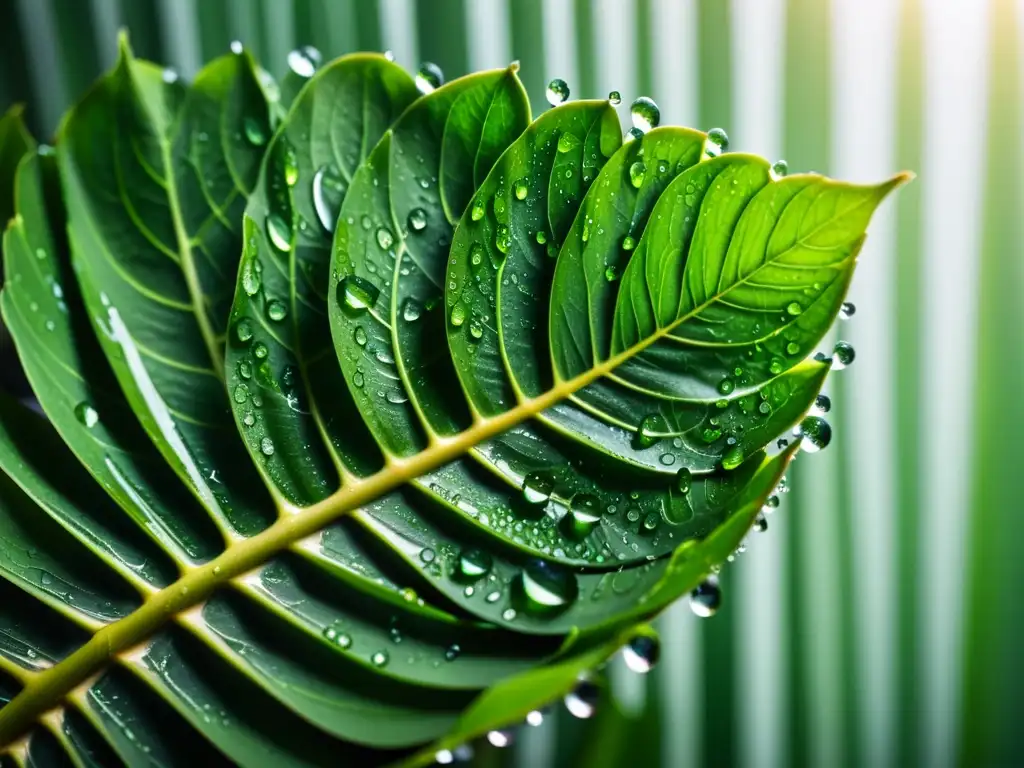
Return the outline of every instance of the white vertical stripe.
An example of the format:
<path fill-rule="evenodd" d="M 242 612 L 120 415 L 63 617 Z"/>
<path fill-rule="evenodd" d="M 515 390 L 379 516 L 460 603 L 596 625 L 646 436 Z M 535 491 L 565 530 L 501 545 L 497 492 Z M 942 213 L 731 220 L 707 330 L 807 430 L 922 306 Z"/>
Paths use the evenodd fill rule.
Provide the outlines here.
<path fill-rule="evenodd" d="M 958 740 L 966 521 L 968 505 L 972 434 L 970 409 L 964 405 L 973 401 L 981 189 L 986 147 L 988 2 L 957 3 L 929 2 L 925 8 L 926 105 L 923 185 L 924 235 L 924 407 L 924 449 L 923 506 L 928 521 L 922 526 L 923 614 L 922 640 L 925 765 L 937 768 L 954 765 Z"/>
<path fill-rule="evenodd" d="M 735 563 L 736 637 L 738 641 L 735 676 L 736 725 L 739 764 L 749 768 L 781 768 L 785 763 L 783 735 L 787 721 L 783 692 L 787 681 L 786 625 L 787 596 L 783 587 L 783 571 L 788 541 L 779 523 L 789 512 L 784 504 L 770 519 L 767 534 L 750 536 L 749 551 Z M 783 86 L 784 0 L 731 0 L 734 125 L 730 127 L 732 145 L 741 151 L 756 153 L 773 159 L 779 156 L 781 141 Z"/>
<path fill-rule="evenodd" d="M 476 71 L 507 66 L 511 59 L 510 23 L 507 0 L 470 0 L 466 5 L 469 64 L 471 71 Z"/>
<path fill-rule="evenodd" d="M 25 38 L 25 50 L 31 54 L 31 66 L 27 67 L 33 91 L 40 102 L 40 122 L 47 131 L 54 130 L 68 101 L 67 89 L 58 64 L 58 47 L 60 43 L 50 2 L 38 0 L 20 0 L 16 6 Z"/>
<path fill-rule="evenodd" d="M 110 69 L 116 60 L 117 52 L 117 34 L 120 23 L 120 15 L 117 0 L 91 0 L 92 15 L 95 34 L 95 43 L 98 54 L 99 64 L 102 70 Z"/>
<path fill-rule="evenodd" d="M 872 223 L 859 261 L 850 296 L 860 310 L 850 322 L 839 322 L 839 334 L 852 342 L 857 350 L 857 363 L 846 372 L 848 402 L 837 404 L 847 416 L 842 426 L 849 431 L 849 451 L 843 457 L 851 477 L 854 594 L 842 596 L 854 611 L 855 636 L 852 640 L 857 676 L 845 684 L 857 686 L 862 710 L 858 711 L 863 762 L 874 767 L 891 765 L 894 755 L 896 611 L 914 609 L 880 597 L 893 591 L 896 518 L 893 475 L 894 457 L 893 312 L 894 208 L 890 200 Z M 839 179 L 876 183 L 893 174 L 899 4 L 888 0 L 833 0 L 833 174 Z"/>
<path fill-rule="evenodd" d="M 266 46 L 264 67 L 275 73 L 283 72 L 287 66 L 287 54 L 296 46 L 295 35 L 295 12 L 293 0 L 263 0 L 263 11 L 264 27 L 266 34 Z"/>
<path fill-rule="evenodd" d="M 652 0 L 650 13 L 652 27 L 648 32 L 654 55 L 653 81 L 654 93 L 650 94 L 658 103 L 661 110 L 663 124 L 697 127 L 698 99 L 697 0 Z"/>
<path fill-rule="evenodd" d="M 569 0 L 545 0 L 542 5 L 542 23 L 544 52 L 545 82 L 555 78 L 562 78 L 569 85 L 571 98 L 592 97 L 592 94 L 582 94 L 580 90 L 577 49 L 576 22 L 573 3 Z"/>
<path fill-rule="evenodd" d="M 227 0 L 228 18 L 233 37 L 238 40 L 245 46 L 250 48 L 259 47 L 259 28 L 257 12 L 258 8 L 256 4 L 250 0 Z"/>
<path fill-rule="evenodd" d="M 627 0 L 595 0 L 593 13 L 595 37 L 596 94 L 583 94 L 590 98 L 602 98 L 612 90 L 620 90 L 626 106 L 636 97 L 637 80 L 636 17 L 633 1 Z"/>
<path fill-rule="evenodd" d="M 396 62 L 412 71 L 416 71 L 420 65 L 416 29 L 416 4 L 411 0 L 381 0 L 380 6 L 382 39 L 384 48 L 393 52 Z"/>
<path fill-rule="evenodd" d="M 162 62 L 178 71 L 186 79 L 192 79 L 200 68 L 202 59 L 199 49 L 198 26 L 195 5 L 177 0 L 160 0 L 156 4 L 156 10 L 159 23 L 159 31 L 169 58 L 168 62 Z"/>

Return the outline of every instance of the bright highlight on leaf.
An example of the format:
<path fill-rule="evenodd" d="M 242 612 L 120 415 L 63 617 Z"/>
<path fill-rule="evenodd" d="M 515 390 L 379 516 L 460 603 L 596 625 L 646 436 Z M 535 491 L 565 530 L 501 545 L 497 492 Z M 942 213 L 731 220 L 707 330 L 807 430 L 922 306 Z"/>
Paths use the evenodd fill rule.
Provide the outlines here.
<path fill-rule="evenodd" d="M 118 62 L 65 117 L 54 153 L 0 147 L 15 214 L 4 236 L 3 316 L 44 417 L 0 397 L 0 748 L 19 762 L 109 765 L 195 760 L 246 765 L 426 762 L 453 760 L 468 739 L 509 740 L 512 726 L 562 697 L 577 716 L 592 715 L 600 688 L 590 671 L 623 647 L 631 669 L 644 673 L 658 660 L 658 642 L 646 622 L 683 596 L 710 615 L 721 597 L 708 579 L 742 545 L 799 447 L 820 450 L 831 436 L 820 391 L 829 370 L 854 361 L 849 344 L 815 360 L 817 346 L 840 313 L 870 217 L 905 175 L 871 187 L 782 172 L 757 157 L 729 153 L 726 136 L 663 125 L 651 99 L 634 101 L 629 142 L 610 100 L 569 102 L 566 83 L 551 81 L 549 110 L 533 120 L 516 66 L 450 79 L 428 63 L 413 77 L 384 56 L 358 53 L 324 65 L 314 48 L 293 52 L 283 87 L 276 87 L 241 48 L 211 63 L 189 85 L 136 58 L 123 40 Z"/>

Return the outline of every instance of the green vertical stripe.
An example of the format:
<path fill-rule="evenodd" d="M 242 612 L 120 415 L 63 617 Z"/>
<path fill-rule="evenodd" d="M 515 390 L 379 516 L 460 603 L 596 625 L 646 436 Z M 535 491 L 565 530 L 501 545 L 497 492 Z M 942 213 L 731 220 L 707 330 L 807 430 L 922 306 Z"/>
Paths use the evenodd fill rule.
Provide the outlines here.
<path fill-rule="evenodd" d="M 651 41 L 652 19 L 652 0 L 636 0 L 636 39 L 637 71 L 637 90 L 639 94 L 652 95 L 654 84 L 654 53 Z M 663 98 L 669 95 L 665 94 Z"/>
<path fill-rule="evenodd" d="M 469 65 L 465 3 L 464 0 L 418 0 L 417 6 L 418 38 L 418 46 L 422 60 L 436 63 L 444 72 L 447 80 L 467 74 Z"/>
<path fill-rule="evenodd" d="M 41 111 L 38 104 L 37 97 L 32 88 L 27 69 L 27 57 L 19 14 L 9 13 L 6 23 L 0 24 L 0 114 L 5 113 L 10 106 L 16 103 L 22 103 L 26 105 L 25 119 L 31 131 L 37 136 L 42 135 Z"/>
<path fill-rule="evenodd" d="M 703 678 L 703 749 L 705 765 L 730 766 L 736 763 L 739 752 L 736 725 L 738 720 L 735 699 L 735 653 L 739 650 L 736 635 L 736 605 L 730 598 L 736 581 L 732 565 L 726 565 L 719 576 L 724 605 L 713 619 L 699 620 L 703 637 L 702 646 L 705 674 Z M 699 59 L 698 90 L 699 124 L 704 129 L 719 126 L 727 129 L 732 123 L 732 93 L 731 36 L 729 4 L 713 0 L 700 0 L 698 7 L 698 49 Z"/>
<path fill-rule="evenodd" d="M 784 154 L 793 170 L 826 170 L 830 156 L 829 61 L 828 39 L 830 3 L 823 0 L 786 0 L 783 131 Z M 835 514 L 831 504 L 806 505 L 803 475 L 817 469 L 805 456 L 790 475 L 795 491 L 788 496 L 786 529 L 789 535 L 786 579 L 789 609 L 788 686 L 789 758 L 785 764 L 795 766 L 811 765 L 809 725 L 811 721 L 810 677 L 808 673 L 810 642 L 805 630 L 809 623 L 806 608 L 809 594 L 819 586 L 803 560 L 808 548 L 805 530 L 808 517 Z"/>
<path fill-rule="evenodd" d="M 250 50 L 257 60 L 266 65 L 263 61 L 265 54 L 261 32 L 260 8 L 257 0 L 228 0 L 228 16 L 233 39 L 238 39 Z M 132 0 L 121 0 L 126 3 Z"/>
<path fill-rule="evenodd" d="M 225 0 L 195 0 L 196 6 L 200 50 L 203 61 L 207 62 L 227 52 L 232 38 L 228 10 Z"/>
<path fill-rule="evenodd" d="M 120 0 L 120 14 L 122 25 L 128 29 L 132 47 L 136 56 L 157 62 L 163 62 L 167 61 L 167 55 L 160 32 L 159 19 L 154 3 L 149 0 Z"/>
<path fill-rule="evenodd" d="M 53 4 L 55 25 L 57 29 L 58 64 L 68 98 L 76 98 L 85 91 L 100 72 L 100 63 L 95 44 L 96 36 L 93 17 L 89 4 L 80 0 L 56 0 Z"/>
<path fill-rule="evenodd" d="M 974 401 L 974 440 L 971 530 L 969 550 L 961 766 L 1019 765 L 1024 749 L 1024 731 L 1020 724 L 1024 671 L 1021 637 L 1024 632 L 1024 600 L 1021 596 L 1024 568 L 1018 539 L 1021 526 L 1021 458 L 1024 454 L 1024 349 L 1021 339 L 1024 317 L 1021 289 L 1024 285 L 1024 238 L 1021 231 L 1021 215 L 1024 205 L 1021 183 L 1022 163 L 1021 140 L 1023 128 L 1020 99 L 1020 58 L 1017 20 L 1014 0 L 992 0 L 991 22 L 987 174 L 984 192 L 977 362 L 977 389 Z"/>
<path fill-rule="evenodd" d="M 922 183 L 902 188 L 897 199 L 897 229 L 895 257 L 892 265 L 895 283 L 894 304 L 889 315 L 896 320 L 893 368 L 894 380 L 896 470 L 894 476 L 897 517 L 896 576 L 897 599 L 896 704 L 896 766 L 920 765 L 921 754 L 920 645 L 920 557 L 922 414 L 921 394 L 923 386 L 921 346 L 922 322 Z M 924 54 L 920 0 L 903 0 L 899 36 L 897 99 L 896 167 L 922 171 L 924 127 Z"/>
<path fill-rule="evenodd" d="M 575 0 L 575 15 L 577 55 L 579 84 L 573 95 L 582 98 L 597 98 L 603 95 L 597 92 L 594 10 L 589 0 Z"/>
<path fill-rule="evenodd" d="M 544 94 L 546 89 L 542 0 L 509 0 L 509 16 L 511 23 L 512 58 L 521 62 L 520 76 L 530 98 L 534 114 L 537 114 L 547 106 Z"/>
<path fill-rule="evenodd" d="M 355 3 L 354 10 L 357 45 L 359 50 L 370 51 L 381 51 L 383 47 L 381 24 L 380 0 L 351 0 Z"/>

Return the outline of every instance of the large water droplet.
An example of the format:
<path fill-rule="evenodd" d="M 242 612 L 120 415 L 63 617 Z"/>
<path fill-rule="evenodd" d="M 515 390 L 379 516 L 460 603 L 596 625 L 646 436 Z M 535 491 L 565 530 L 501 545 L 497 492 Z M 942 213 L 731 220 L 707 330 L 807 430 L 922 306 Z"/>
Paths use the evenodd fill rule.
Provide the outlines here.
<path fill-rule="evenodd" d="M 275 446 L 272 439 L 268 437 L 265 437 L 261 439 L 260 448 L 261 452 L 266 456 L 272 456 L 275 452 Z"/>
<path fill-rule="evenodd" d="M 439 66 L 431 62 L 423 62 L 419 68 L 415 76 L 415 83 L 418 90 L 423 94 L 427 94 L 433 91 L 442 85 L 444 81 L 444 77 L 443 72 Z"/>
<path fill-rule="evenodd" d="M 246 318 L 240 318 L 234 326 L 235 335 L 238 341 L 244 344 L 246 344 L 251 341 L 254 335 L 252 325 L 250 320 Z"/>
<path fill-rule="evenodd" d="M 471 209 L 471 219 L 474 221 L 479 221 L 484 217 L 486 210 L 485 202 L 479 198 L 473 202 Z"/>
<path fill-rule="evenodd" d="M 366 331 L 362 326 L 357 326 L 353 333 L 353 338 L 357 345 L 361 347 L 366 345 L 368 338 Z"/>
<path fill-rule="evenodd" d="M 287 63 L 292 72 L 300 77 L 308 79 L 314 75 L 320 64 L 322 59 L 320 51 L 312 46 L 303 46 L 290 52 L 287 57 Z"/>
<path fill-rule="evenodd" d="M 502 224 L 497 227 L 495 242 L 496 247 L 500 253 L 505 254 L 509 252 L 511 245 L 511 234 L 508 226 Z"/>
<path fill-rule="evenodd" d="M 786 309 L 787 313 L 792 316 L 797 316 L 801 314 L 803 310 L 802 306 L 797 302 L 791 302 Z"/>
<path fill-rule="evenodd" d="M 344 181 L 340 174 L 334 166 L 327 164 L 319 168 L 314 176 L 312 184 L 312 195 L 315 213 L 320 224 L 326 232 L 331 233 L 335 230 L 338 214 L 344 197 L 345 189 Z"/>
<path fill-rule="evenodd" d="M 700 617 L 705 618 L 713 616 L 720 607 L 722 598 L 721 590 L 716 576 L 710 576 L 690 593 L 690 606 L 693 613 Z"/>
<path fill-rule="evenodd" d="M 269 319 L 274 322 L 281 322 L 287 315 L 288 311 L 287 306 L 283 301 L 276 299 L 271 299 L 266 306 L 266 312 Z"/>
<path fill-rule="evenodd" d="M 660 109 L 654 100 L 645 96 L 636 99 L 631 106 L 631 118 L 634 128 L 642 132 L 646 132 L 658 126 L 660 122 Z"/>
<path fill-rule="evenodd" d="M 656 665 L 660 657 L 660 643 L 657 637 L 646 635 L 636 635 L 623 649 L 623 657 L 628 668 L 634 672 L 641 674 L 646 674 Z"/>
<path fill-rule="evenodd" d="M 521 572 L 519 584 L 525 601 L 524 608 L 535 613 L 543 613 L 561 610 L 567 607 L 575 601 L 578 595 L 578 585 L 575 575 L 569 571 L 542 560 L 533 560 Z"/>
<path fill-rule="evenodd" d="M 95 426 L 99 423 L 99 414 L 88 402 L 80 402 L 74 409 L 74 413 L 77 420 L 87 428 L 91 428 Z"/>
<path fill-rule="evenodd" d="M 668 431 L 668 425 L 664 418 L 659 414 L 648 414 L 641 421 L 634 435 L 632 443 L 635 450 L 642 450 L 650 447 L 656 444 Z"/>
<path fill-rule="evenodd" d="M 266 144 L 268 137 L 268 131 L 263 122 L 263 121 L 252 116 L 248 116 L 243 119 L 243 131 L 248 142 L 254 146 L 262 146 Z"/>
<path fill-rule="evenodd" d="M 423 308 L 419 302 L 412 298 L 406 298 L 402 305 L 402 317 L 407 322 L 415 322 L 421 317 Z"/>
<path fill-rule="evenodd" d="M 286 253 L 290 251 L 292 247 L 292 230 L 290 225 L 279 213 L 270 213 L 266 219 L 266 229 L 267 235 L 273 246 L 281 253 Z"/>
<path fill-rule="evenodd" d="M 422 208 L 415 208 L 410 211 L 407 220 L 408 227 L 410 231 L 420 232 L 425 229 L 427 222 L 427 216 L 426 211 Z"/>
<path fill-rule="evenodd" d="M 716 157 L 727 151 L 729 146 L 729 138 L 724 129 L 718 128 L 714 128 L 708 131 L 705 147 L 705 154 L 709 157 Z"/>
<path fill-rule="evenodd" d="M 524 477 L 522 488 L 523 497 L 530 504 L 535 505 L 546 504 L 549 500 L 554 487 L 553 481 L 546 475 L 540 472 L 531 472 Z"/>
<path fill-rule="evenodd" d="M 253 296 L 257 294 L 261 287 L 261 278 L 262 266 L 255 254 L 255 249 L 251 249 L 247 248 L 245 256 L 242 261 L 240 278 L 243 289 L 248 296 Z"/>
<path fill-rule="evenodd" d="M 466 310 L 464 305 L 460 302 L 454 305 L 450 314 L 450 321 L 452 326 L 457 327 L 462 326 L 466 318 Z"/>
<path fill-rule="evenodd" d="M 569 529 L 568 533 L 575 538 L 582 538 L 591 533 L 600 521 L 601 517 L 601 505 L 599 500 L 595 495 L 583 493 L 575 495 L 571 501 L 569 513 L 565 518 L 568 524 Z"/>
<path fill-rule="evenodd" d="M 493 565 L 493 558 L 485 551 L 474 548 L 468 548 L 461 551 L 458 558 L 455 574 L 458 579 L 464 581 L 476 581 L 486 576 L 490 571 Z"/>
<path fill-rule="evenodd" d="M 337 299 L 342 308 L 348 314 L 355 316 L 364 313 L 375 304 L 380 292 L 379 288 L 369 281 L 354 275 L 349 275 L 339 282 L 337 288 Z"/>
<path fill-rule="evenodd" d="M 286 142 L 283 146 L 283 171 L 285 182 L 288 187 L 294 187 L 299 178 L 298 157 L 293 147 Z"/>
<path fill-rule="evenodd" d="M 388 652 L 385 650 L 379 650 L 372 655 L 370 660 L 373 665 L 379 668 L 385 667 L 388 663 L 390 659 Z"/>
<path fill-rule="evenodd" d="M 820 393 L 816 398 L 815 403 L 811 411 L 813 415 L 823 415 L 830 412 L 832 404 L 830 398 L 826 395 Z"/>
<path fill-rule="evenodd" d="M 810 416 L 805 418 L 794 432 L 801 437 L 801 450 L 810 453 L 815 453 L 828 446 L 832 438 L 832 430 L 830 424 L 823 418 L 816 416 Z"/>
<path fill-rule="evenodd" d="M 548 102 L 553 106 L 557 106 L 564 103 L 569 97 L 570 91 L 566 82 L 558 77 L 550 81 L 546 90 L 546 97 Z"/>
<path fill-rule="evenodd" d="M 567 131 L 560 134 L 557 144 L 557 151 L 560 153 L 567 153 L 571 151 L 581 143 L 579 139 L 574 133 Z"/>
<path fill-rule="evenodd" d="M 378 228 L 376 234 L 376 241 L 381 249 L 387 251 L 393 245 L 394 239 L 393 235 L 390 230 L 383 226 Z"/>
<path fill-rule="evenodd" d="M 487 739 L 490 744 L 497 748 L 505 748 L 511 745 L 514 740 L 514 736 L 512 730 L 492 730 L 487 733 Z"/>
<path fill-rule="evenodd" d="M 722 468 L 729 471 L 736 469 L 743 463 L 744 457 L 743 450 L 737 445 L 728 449 L 722 457 Z"/>
<path fill-rule="evenodd" d="M 854 362 L 856 356 L 854 347 L 849 343 L 845 341 L 838 341 L 833 350 L 832 370 L 843 370 Z"/>
<path fill-rule="evenodd" d="M 646 173 L 646 165 L 641 161 L 637 161 L 632 163 L 629 169 L 629 174 L 631 183 L 634 188 L 640 188 L 644 181 Z"/>
<path fill-rule="evenodd" d="M 601 691 L 597 684 L 591 678 L 583 677 L 578 680 L 574 688 L 564 698 L 564 704 L 569 713 L 580 719 L 589 719 L 596 713 Z"/>

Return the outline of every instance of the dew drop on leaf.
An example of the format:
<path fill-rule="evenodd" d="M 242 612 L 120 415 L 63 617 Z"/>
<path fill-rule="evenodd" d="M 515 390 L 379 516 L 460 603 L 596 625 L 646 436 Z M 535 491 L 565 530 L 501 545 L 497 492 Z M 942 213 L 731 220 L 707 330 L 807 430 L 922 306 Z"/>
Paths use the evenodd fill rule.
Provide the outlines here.
<path fill-rule="evenodd" d="M 599 500 L 595 495 L 583 493 L 575 495 L 571 500 L 569 512 L 565 519 L 571 524 L 570 529 L 567 533 L 574 538 L 582 538 L 591 533 L 601 519 L 601 505 Z"/>
<path fill-rule="evenodd" d="M 484 332 L 482 324 L 473 319 L 469 324 L 468 329 L 470 341 L 474 343 L 478 342 L 482 339 Z"/>
<path fill-rule="evenodd" d="M 244 383 L 240 383 L 233 389 L 233 399 L 238 404 L 243 404 L 249 399 L 249 389 Z"/>
<path fill-rule="evenodd" d="M 573 133 L 569 131 L 565 131 L 559 137 L 557 143 L 557 151 L 562 154 L 570 152 L 580 144 L 579 138 Z"/>
<path fill-rule="evenodd" d="M 608 93 L 608 100 L 610 104 L 614 106 L 618 106 L 621 102 L 621 95 L 619 91 L 615 90 Z"/>
<path fill-rule="evenodd" d="M 533 613 L 547 613 L 564 609 L 574 602 L 578 596 L 578 584 L 574 573 L 542 560 L 533 560 L 526 565 L 520 575 L 519 585 L 524 599 L 524 608 Z"/>
<path fill-rule="evenodd" d="M 99 414 L 88 402 L 82 402 L 74 407 L 74 413 L 77 420 L 86 427 L 91 429 L 99 423 Z"/>
<path fill-rule="evenodd" d="M 570 714 L 579 719 L 589 719 L 596 713 L 600 695 L 600 689 L 594 681 L 586 677 L 578 679 L 573 689 L 565 696 L 563 701 L 566 708 Z"/>
<path fill-rule="evenodd" d="M 660 110 L 656 102 L 652 99 L 645 96 L 637 98 L 632 104 L 630 110 L 632 123 L 634 128 L 644 133 L 658 126 L 660 122 Z"/>
<path fill-rule="evenodd" d="M 623 658 L 628 668 L 635 673 L 646 674 L 656 665 L 660 657 L 660 643 L 657 637 L 646 635 L 637 635 L 623 647 Z"/>
<path fill-rule="evenodd" d="M 246 248 L 246 252 L 241 264 L 240 273 L 240 278 L 243 289 L 248 296 L 253 296 L 257 294 L 261 288 L 262 278 L 262 267 L 255 255 L 255 249 Z"/>
<path fill-rule="evenodd" d="M 315 73 L 321 63 L 322 57 L 320 51 L 312 46 L 303 46 L 289 52 L 287 59 L 287 63 L 290 70 L 297 75 L 305 79 L 311 78 Z"/>
<path fill-rule="evenodd" d="M 450 313 L 450 322 L 452 326 L 459 327 L 463 325 L 466 319 L 466 310 L 464 305 L 460 302 L 454 305 Z"/>
<path fill-rule="evenodd" d="M 525 180 L 521 180 L 515 184 L 514 191 L 516 199 L 521 201 L 526 199 L 529 191 Z"/>
<path fill-rule="evenodd" d="M 458 558 L 455 574 L 458 579 L 464 581 L 475 581 L 487 576 L 493 565 L 493 560 L 490 554 L 485 551 L 474 548 L 468 548 L 461 551 Z"/>
<path fill-rule="evenodd" d="M 685 467 L 679 470 L 676 475 L 676 485 L 679 492 L 685 495 L 689 492 L 692 486 L 692 471 Z"/>
<path fill-rule="evenodd" d="M 634 450 L 642 450 L 650 447 L 656 444 L 668 431 L 668 425 L 664 418 L 659 414 L 648 414 L 641 421 L 633 437 L 632 443 Z"/>
<path fill-rule="evenodd" d="M 337 297 L 339 304 L 346 313 L 352 316 L 359 316 L 375 305 L 380 292 L 379 288 L 369 281 L 354 275 L 349 275 L 339 282 L 337 288 Z"/>
<path fill-rule="evenodd" d="M 820 393 L 816 398 L 815 403 L 812 409 L 812 414 L 817 415 L 823 415 L 829 413 L 832 405 L 829 396 Z"/>
<path fill-rule="evenodd" d="M 286 142 L 283 146 L 283 169 L 285 181 L 288 187 L 294 187 L 298 180 L 299 176 L 298 159 L 294 148 Z"/>
<path fill-rule="evenodd" d="M 838 341 L 833 350 L 832 370 L 843 370 L 854 362 L 855 358 L 855 349 L 851 344 L 845 341 Z"/>
<path fill-rule="evenodd" d="M 315 212 L 318 220 L 325 232 L 330 233 L 334 232 L 345 190 L 344 180 L 334 167 L 328 164 L 320 167 L 314 175 L 312 186 L 312 196 Z"/>
<path fill-rule="evenodd" d="M 266 345 L 261 342 L 257 342 L 253 348 L 253 352 L 254 356 L 258 359 L 265 359 L 268 355 L 268 349 Z"/>
<path fill-rule="evenodd" d="M 566 82 L 558 77 L 550 81 L 546 90 L 546 97 L 548 102 L 553 106 L 557 106 L 563 104 L 569 97 L 570 91 Z"/>
<path fill-rule="evenodd" d="M 471 219 L 474 221 L 479 221 L 485 216 L 486 208 L 484 201 L 479 198 L 473 202 L 471 209 Z"/>
<path fill-rule="evenodd" d="M 436 64 L 428 61 L 421 64 L 415 76 L 415 84 L 420 93 L 427 94 L 435 90 L 443 84 L 444 80 L 443 70 Z"/>
<path fill-rule="evenodd" d="M 368 338 L 365 329 L 361 326 L 357 326 L 353 333 L 353 338 L 357 345 L 361 347 L 366 345 Z"/>
<path fill-rule="evenodd" d="M 722 595 L 718 580 L 715 576 L 710 576 L 693 590 L 690 594 L 690 607 L 694 614 L 703 618 L 708 618 L 714 615 L 721 605 Z"/>
<path fill-rule="evenodd" d="M 801 450 L 810 453 L 815 453 L 827 447 L 832 439 L 832 430 L 830 425 L 825 419 L 818 416 L 809 416 L 803 420 L 794 432 L 797 436 L 801 437 Z"/>
<path fill-rule="evenodd" d="M 508 225 L 502 224 L 497 227 L 495 242 L 496 247 L 500 253 L 505 254 L 509 252 L 511 245 L 511 237 Z"/>
<path fill-rule="evenodd" d="M 446 660 L 450 662 L 458 658 L 461 652 L 461 648 L 458 644 L 452 643 L 446 650 L 444 655 Z"/>
<path fill-rule="evenodd" d="M 243 130 L 247 141 L 254 146 L 260 147 L 267 143 L 268 136 L 268 132 L 261 121 L 256 118 L 251 116 L 246 116 L 243 121 Z"/>
<path fill-rule="evenodd" d="M 421 317 L 423 308 L 419 302 L 412 298 L 406 298 L 402 305 L 402 317 L 407 322 L 415 322 Z"/>
<path fill-rule="evenodd" d="M 725 130 L 718 128 L 714 128 L 707 132 L 707 139 L 705 145 L 705 155 L 711 158 L 718 157 L 729 149 L 729 138 Z"/>
<path fill-rule="evenodd" d="M 606 281 L 611 282 L 618 280 L 619 276 L 619 269 L 614 265 L 608 265 L 606 268 L 604 273 Z"/>
<path fill-rule="evenodd" d="M 292 247 L 292 229 L 289 223 L 278 213 L 269 213 L 266 219 L 266 230 L 268 238 L 275 249 L 282 253 L 286 253 L 290 251 Z"/>
<path fill-rule="evenodd" d="M 786 309 L 787 313 L 792 316 L 797 316 L 801 314 L 803 310 L 802 306 L 797 302 L 791 302 Z"/>
<path fill-rule="evenodd" d="M 627 235 L 624 238 L 622 242 L 622 249 L 628 252 L 634 250 L 636 243 L 635 239 L 631 236 Z"/>
<path fill-rule="evenodd" d="M 773 164 L 771 170 L 772 177 L 777 180 L 786 177 L 788 173 L 788 165 L 787 161 L 780 159 Z"/>
<path fill-rule="evenodd" d="M 420 232 L 420 231 L 424 230 L 427 224 L 427 216 L 426 211 L 422 208 L 415 208 L 409 213 L 407 221 L 410 231 Z"/>
<path fill-rule="evenodd" d="M 242 343 L 245 344 L 251 341 L 254 336 L 251 321 L 246 318 L 241 318 L 236 323 L 234 329 L 237 340 Z"/>
<path fill-rule="evenodd" d="M 385 667 L 388 663 L 390 659 L 388 652 L 385 650 L 379 650 L 372 655 L 370 660 L 373 665 L 379 668 Z"/>
<path fill-rule="evenodd" d="M 263 454 L 268 457 L 274 454 L 275 450 L 275 446 L 272 439 L 268 437 L 263 437 L 260 444 L 260 449 Z"/>
<path fill-rule="evenodd" d="M 631 183 L 634 188 L 640 188 L 643 184 L 646 173 L 646 165 L 641 161 L 637 161 L 632 163 L 629 169 L 629 174 Z"/>
<path fill-rule="evenodd" d="M 511 730 L 492 730 L 487 733 L 487 741 L 496 748 L 505 748 L 511 745 L 515 739 Z"/>
<path fill-rule="evenodd" d="M 277 299 L 272 299 L 267 303 L 266 312 L 269 319 L 274 322 L 280 322 L 286 318 L 288 312 L 286 304 L 282 301 Z"/>
<path fill-rule="evenodd" d="M 393 235 L 390 230 L 385 227 L 381 227 L 377 229 L 376 236 L 376 240 L 380 248 L 386 251 L 393 245 L 394 239 Z"/>
<path fill-rule="evenodd" d="M 535 505 L 546 504 L 549 500 L 554 487 L 553 481 L 541 472 L 531 472 L 524 477 L 522 488 L 522 493 L 525 500 L 530 504 Z"/>
<path fill-rule="evenodd" d="M 725 452 L 722 458 L 722 467 L 726 470 L 733 470 L 737 468 L 743 463 L 744 457 L 742 449 L 738 446 L 734 446 Z"/>

